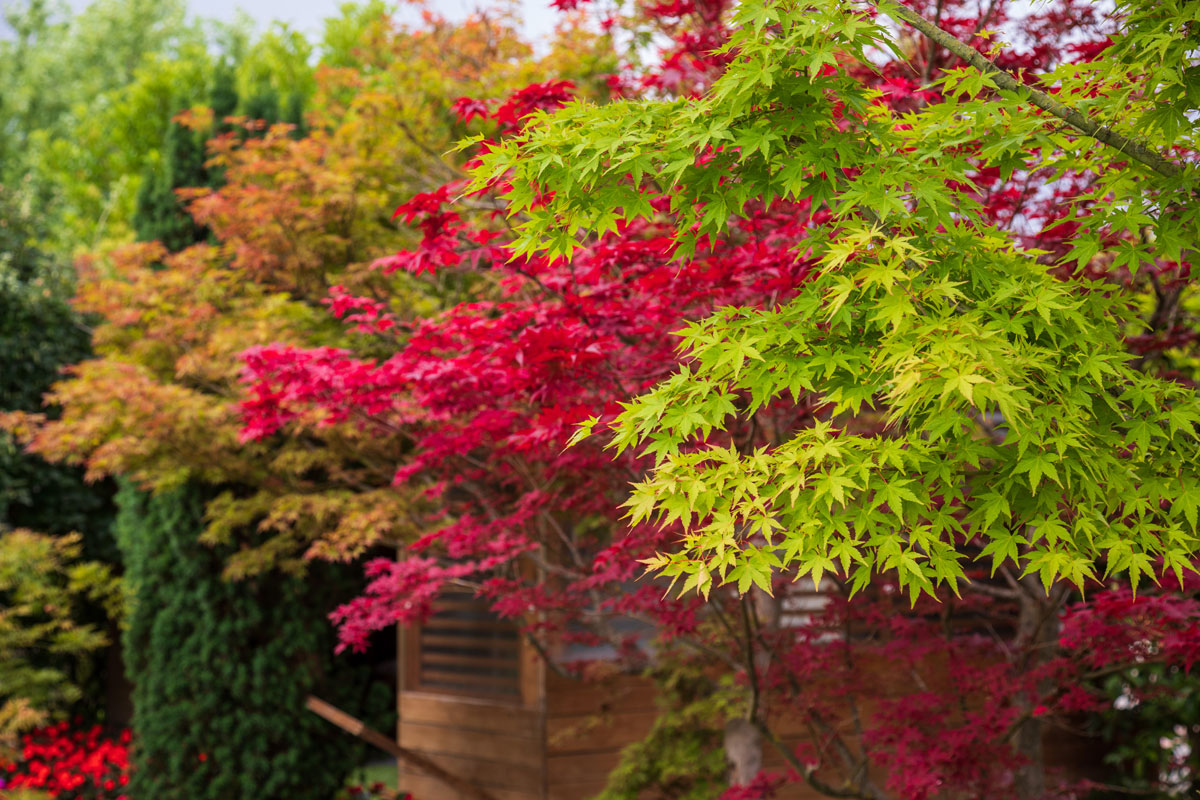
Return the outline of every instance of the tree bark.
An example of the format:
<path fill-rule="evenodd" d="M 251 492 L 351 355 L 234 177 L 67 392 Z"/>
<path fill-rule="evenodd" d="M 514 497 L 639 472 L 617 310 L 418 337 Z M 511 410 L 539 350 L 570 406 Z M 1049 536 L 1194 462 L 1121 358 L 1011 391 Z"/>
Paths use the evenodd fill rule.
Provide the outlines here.
<path fill-rule="evenodd" d="M 1048 662 L 1055 654 L 1059 629 L 1058 612 L 1068 591 L 1059 585 L 1053 586 L 1047 595 L 1036 576 L 1030 575 L 1020 579 L 1019 610 L 1016 640 L 1018 656 L 1013 667 L 1023 672 L 1035 671 Z M 1015 699 L 1015 706 L 1026 717 L 1014 734 L 1014 749 L 1022 761 L 1015 774 L 1014 787 L 1019 800 L 1043 800 L 1046 796 L 1046 768 L 1043 742 L 1045 724 L 1035 713 L 1036 696 L 1025 694 Z M 1038 684 L 1036 695 L 1044 693 L 1049 687 Z"/>
<path fill-rule="evenodd" d="M 762 736 L 757 726 L 752 722 L 744 718 L 737 718 L 729 721 L 724 728 L 724 748 L 726 761 L 729 766 L 729 782 L 731 786 L 745 786 L 751 783 L 762 767 L 763 757 Z"/>
<path fill-rule="evenodd" d="M 1175 178 L 1182 174 L 1182 168 L 1158 152 L 1140 144 L 1095 121 L 1079 110 L 1066 105 L 1048 94 L 1021 82 L 1011 74 L 997 66 L 968 44 L 962 42 L 910 9 L 890 0 L 884 0 L 878 6 L 887 13 L 911 25 L 935 43 L 943 47 L 984 74 L 990 76 L 999 88 L 1016 94 L 1026 101 L 1061 120 L 1076 130 L 1109 146 L 1167 178 Z"/>
<path fill-rule="evenodd" d="M 762 694 L 759 689 L 760 677 L 769 668 L 771 655 L 767 648 L 757 646 L 761 631 L 775 631 L 779 626 L 782 610 L 781 599 L 768 594 L 754 586 L 739 602 L 743 626 L 744 648 L 744 666 L 748 673 L 751 689 L 751 701 L 746 717 L 731 720 L 725 725 L 724 746 L 726 761 L 730 768 L 729 781 L 731 786 L 744 786 L 749 784 L 762 769 L 764 741 L 761 729 L 765 722 L 765 711 Z"/>

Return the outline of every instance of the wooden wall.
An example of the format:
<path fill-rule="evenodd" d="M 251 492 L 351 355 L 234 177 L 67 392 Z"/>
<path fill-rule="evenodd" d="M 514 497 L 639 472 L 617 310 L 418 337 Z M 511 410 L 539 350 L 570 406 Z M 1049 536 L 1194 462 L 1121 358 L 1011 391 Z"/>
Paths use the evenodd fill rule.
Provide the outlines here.
<path fill-rule="evenodd" d="M 545 678 L 545 695 L 532 705 L 416 691 L 402 691 L 399 696 L 399 744 L 428 756 L 444 768 L 489 791 L 498 800 L 582 800 L 602 791 L 608 774 L 617 764 L 621 748 L 647 734 L 655 716 L 652 684 L 636 678 L 623 677 L 601 684 L 586 684 L 551 675 Z M 420 800 L 468 800 L 435 780 L 401 766 L 400 785 Z"/>
<path fill-rule="evenodd" d="M 482 602 L 464 594 L 448 594 L 435 601 L 433 613 L 425 624 L 399 631 L 398 743 L 402 746 L 422 753 L 452 773 L 486 790 L 497 800 L 545 800 L 545 727 L 541 680 L 543 667 L 511 622 L 497 620 Z M 399 783 L 419 800 L 469 800 L 440 782 L 415 771 L 407 770 L 400 764 Z"/>
<path fill-rule="evenodd" d="M 604 787 L 607 776 L 617 764 L 622 747 L 644 737 L 649 731 L 655 717 L 654 688 L 647 680 L 625 676 L 602 683 L 581 683 L 549 673 L 546 678 L 545 716 L 546 742 L 546 800 L 583 800 L 600 792 Z"/>
<path fill-rule="evenodd" d="M 455 696 L 403 691 L 399 697 L 399 743 L 404 747 L 419 751 L 449 771 L 487 790 L 498 800 L 544 800 L 544 781 L 546 756 L 544 719 L 540 711 L 515 704 Z M 415 772 L 405 770 L 402 765 L 399 777 L 400 785 L 420 800 L 467 800 L 437 781 Z"/>

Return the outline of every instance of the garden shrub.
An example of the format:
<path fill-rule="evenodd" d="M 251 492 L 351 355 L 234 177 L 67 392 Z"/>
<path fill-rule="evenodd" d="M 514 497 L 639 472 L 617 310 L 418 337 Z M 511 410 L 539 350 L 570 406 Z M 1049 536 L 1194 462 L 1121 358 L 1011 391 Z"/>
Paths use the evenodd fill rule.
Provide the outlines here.
<path fill-rule="evenodd" d="M 130 786 L 131 797 L 158 800 L 226 800 L 250 796 L 260 800 L 329 800 L 362 757 L 361 745 L 306 710 L 304 700 L 310 692 L 357 712 L 359 703 L 347 695 L 367 685 L 366 675 L 333 665 L 334 635 L 323 613 L 336 602 L 337 571 L 326 567 L 309 573 L 308 580 L 271 573 L 233 583 L 221 577 L 232 546 L 210 548 L 199 542 L 208 490 L 191 486 L 153 496 L 127 485 L 118 494 L 117 538 L 124 556 L 132 607 L 124 642 L 126 663 L 134 686 L 135 769 Z"/>

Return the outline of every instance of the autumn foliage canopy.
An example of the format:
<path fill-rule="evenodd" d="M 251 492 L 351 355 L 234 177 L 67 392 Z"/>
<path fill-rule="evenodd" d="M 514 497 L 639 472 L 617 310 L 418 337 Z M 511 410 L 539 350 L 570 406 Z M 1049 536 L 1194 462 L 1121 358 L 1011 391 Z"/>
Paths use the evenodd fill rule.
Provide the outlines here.
<path fill-rule="evenodd" d="M 95 336 L 99 354 L 54 390 L 62 420 L 9 419 L 38 451 L 164 487 L 191 477 L 236 486 L 209 505 L 209 539 L 223 542 L 248 523 L 271 535 L 229 563 L 234 576 L 317 558 L 348 560 L 396 543 L 402 556 L 368 558 L 362 596 L 332 612 L 344 648 L 364 648 L 373 632 L 424 618 L 439 591 L 468 588 L 521 627 L 558 669 L 588 680 L 619 670 L 702 675 L 706 725 L 743 734 L 768 753 L 768 769 L 735 760 L 727 799 L 766 797 L 796 783 L 836 797 L 1077 797 L 1097 777 L 1056 770 L 1043 751 L 1044 734 L 1079 733 L 1082 718 L 1112 709 L 1111 676 L 1155 668 L 1179 677 L 1200 657 L 1197 597 L 1199 305 L 1189 259 L 1196 233 L 1193 114 L 1200 92 L 1190 49 L 1200 35 L 1189 4 L 1164 0 L 1105 9 L 1075 0 L 1036 5 L 913 0 L 901 6 L 827 2 L 648 2 L 626 15 L 563 0 L 571 24 L 540 61 L 491 19 L 376 32 L 360 64 L 324 73 L 310 134 L 297 140 L 283 127 L 245 142 L 231 133 L 210 145 L 228 186 L 188 193 L 191 211 L 216 239 L 173 255 L 145 245 L 95 261 L 80 290 L 80 306 L 105 317 Z"/>

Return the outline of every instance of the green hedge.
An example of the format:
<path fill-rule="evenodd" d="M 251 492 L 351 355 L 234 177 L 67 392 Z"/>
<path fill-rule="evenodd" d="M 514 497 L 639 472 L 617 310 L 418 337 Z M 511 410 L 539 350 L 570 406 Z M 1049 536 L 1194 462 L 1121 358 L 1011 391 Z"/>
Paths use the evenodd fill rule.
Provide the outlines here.
<path fill-rule="evenodd" d="M 379 708 L 381 697 L 354 699 L 370 681 L 364 670 L 334 664 L 334 633 L 326 615 L 338 598 L 337 586 L 347 584 L 330 565 L 317 565 L 305 580 L 273 574 L 231 583 L 220 575 L 229 549 L 211 549 L 199 543 L 205 502 L 211 490 L 192 487 L 153 496 L 126 485 L 118 495 L 117 539 L 123 554 L 133 605 L 124 639 L 125 661 L 133 684 L 135 747 L 130 797 L 148 800 L 286 800 L 329 800 L 364 754 L 361 744 L 304 709 L 304 699 L 310 691 L 357 712 L 365 699 Z"/>

